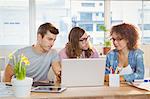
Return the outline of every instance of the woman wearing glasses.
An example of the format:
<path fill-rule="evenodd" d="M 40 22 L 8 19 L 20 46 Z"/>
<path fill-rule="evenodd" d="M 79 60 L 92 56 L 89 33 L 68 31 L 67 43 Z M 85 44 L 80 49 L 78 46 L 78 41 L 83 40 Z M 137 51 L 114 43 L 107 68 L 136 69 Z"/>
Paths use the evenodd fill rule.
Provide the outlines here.
<path fill-rule="evenodd" d="M 115 49 L 109 52 L 106 59 L 106 70 L 105 74 L 106 74 L 106 78 L 104 79 L 108 80 L 108 76 L 107 74 L 112 73 L 116 73 L 121 75 L 120 78 L 121 81 L 127 81 L 131 82 L 136 79 L 143 79 L 144 77 L 144 72 L 143 55 L 143 51 L 141 51 L 138 47 L 138 43 L 139 35 L 138 30 L 135 26 L 131 24 L 124 23 L 112 27 L 110 34 L 112 38 L 112 41 L 114 45 Z"/>
<path fill-rule="evenodd" d="M 65 48 L 62 49 L 59 53 L 61 59 L 72 58 L 98 58 L 99 56 L 95 48 L 92 47 L 89 41 L 90 37 L 82 28 L 78 27 L 73 27 L 75 28 L 72 28 L 69 34 L 68 38 L 68 42 L 65 47 Z"/>

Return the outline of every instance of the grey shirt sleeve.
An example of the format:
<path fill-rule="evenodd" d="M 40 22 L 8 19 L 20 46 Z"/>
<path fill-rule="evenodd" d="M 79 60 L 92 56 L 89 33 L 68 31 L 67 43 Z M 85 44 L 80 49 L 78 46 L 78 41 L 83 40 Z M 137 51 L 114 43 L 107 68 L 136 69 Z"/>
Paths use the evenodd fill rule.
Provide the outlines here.
<path fill-rule="evenodd" d="M 52 62 L 56 61 L 60 61 L 60 59 L 59 55 L 56 50 L 52 50 L 52 54 L 51 52 L 52 56 Z"/>

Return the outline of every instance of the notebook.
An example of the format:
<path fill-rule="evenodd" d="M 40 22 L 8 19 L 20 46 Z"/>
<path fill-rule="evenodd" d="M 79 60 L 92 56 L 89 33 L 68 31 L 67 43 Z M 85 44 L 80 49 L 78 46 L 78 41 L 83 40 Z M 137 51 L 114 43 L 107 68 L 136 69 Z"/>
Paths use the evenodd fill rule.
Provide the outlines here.
<path fill-rule="evenodd" d="M 149 77 L 147 78 L 141 79 L 137 80 L 139 79 L 135 80 L 133 81 L 135 82 L 128 82 L 126 83 L 137 88 L 145 90 L 150 91 L 150 78 Z"/>
<path fill-rule="evenodd" d="M 99 86 L 104 85 L 104 81 L 105 67 L 105 58 L 89 58 L 91 59 L 87 58 L 89 59 L 63 59 L 61 62 L 62 67 L 61 78 L 61 85 L 64 86 L 68 87 L 85 86 Z"/>

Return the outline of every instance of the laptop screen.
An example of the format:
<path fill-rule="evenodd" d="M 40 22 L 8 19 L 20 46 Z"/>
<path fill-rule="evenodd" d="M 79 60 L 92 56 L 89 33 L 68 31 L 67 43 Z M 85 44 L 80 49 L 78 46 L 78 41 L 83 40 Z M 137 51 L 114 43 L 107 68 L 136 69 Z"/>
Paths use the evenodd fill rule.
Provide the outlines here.
<path fill-rule="evenodd" d="M 73 86 L 95 86 L 104 85 L 105 66 L 105 58 L 90 58 L 86 59 L 63 59 L 61 63 L 62 67 L 61 81 L 61 85 L 70 87 Z"/>

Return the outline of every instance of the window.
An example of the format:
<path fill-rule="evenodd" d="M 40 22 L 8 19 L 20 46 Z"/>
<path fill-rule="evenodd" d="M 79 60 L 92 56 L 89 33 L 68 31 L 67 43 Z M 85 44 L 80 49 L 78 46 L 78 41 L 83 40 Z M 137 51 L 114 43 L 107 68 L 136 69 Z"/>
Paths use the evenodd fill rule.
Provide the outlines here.
<path fill-rule="evenodd" d="M 44 22 L 48 22 L 47 21 L 55 24 L 55 26 L 59 28 L 60 33 L 57 38 L 55 43 L 54 46 L 60 48 L 60 47 L 64 47 L 68 40 L 68 34 L 72 27 L 77 26 L 79 26 L 86 30 L 91 36 L 92 38 L 93 44 L 98 44 L 103 42 L 104 35 L 100 35 L 99 37 L 99 32 L 102 32 L 100 31 L 96 31 L 97 26 L 95 25 L 99 23 L 99 24 L 103 23 L 104 19 L 103 15 L 104 11 L 103 5 L 104 1 L 86 0 L 55 0 L 55 3 L 54 0 L 43 1 L 41 0 L 36 0 L 36 27 L 37 27 Z M 102 2 L 102 6 L 98 5 Z M 54 6 L 54 2 L 55 4 L 57 6 Z M 58 5 L 62 4 L 61 5 L 61 6 Z M 103 33 L 104 32 L 100 33 L 103 34 Z M 91 8 L 92 6 L 92 10 Z M 71 3 L 68 3 L 69 2 Z M 53 6 L 50 6 L 51 5 Z"/>
<path fill-rule="evenodd" d="M 34 2 L 36 14 L 34 15 L 36 19 L 32 22 L 36 23 L 36 26 L 35 30 L 36 32 L 40 24 L 44 23 L 45 22 L 50 22 L 56 26 L 59 29 L 60 33 L 57 38 L 55 45 L 55 47 L 64 47 L 64 46 L 68 40 L 68 34 L 71 28 L 75 26 L 80 26 L 86 30 L 91 36 L 92 38 L 93 44 L 96 44 L 103 43 L 104 36 L 103 31 L 99 30 L 99 26 L 104 24 L 104 1 L 107 1 L 105 0 L 32 0 L 36 2 Z M 0 45 L 30 45 L 30 40 L 33 39 L 31 36 L 32 33 L 29 33 L 29 10 L 30 12 L 29 6 L 30 0 L 1 0 L 0 3 Z M 141 34 L 142 42 L 147 44 L 150 43 L 150 1 L 146 0 L 140 1 L 135 1 L 133 0 L 129 1 L 125 0 L 121 1 L 110 0 L 110 10 L 111 15 L 110 16 L 110 20 L 111 26 L 120 23 L 125 22 L 129 22 L 139 26 L 142 32 Z"/>
<path fill-rule="evenodd" d="M 138 12 L 142 12 L 141 15 L 140 20 L 141 18 L 141 22 L 142 26 L 141 24 L 142 36 L 142 40 L 143 44 L 150 44 L 150 1 L 143 1 L 143 10 L 142 10 Z"/>
<path fill-rule="evenodd" d="M 134 24 L 139 27 L 140 27 L 140 28 L 142 32 L 140 35 L 141 35 L 142 43 L 147 44 L 149 43 L 150 45 L 150 17 L 149 19 L 150 15 L 150 1 L 111 1 L 111 16 L 112 14 L 111 21 L 112 25 L 124 22 L 128 22 Z"/>
<path fill-rule="evenodd" d="M 71 16 L 73 20 L 72 21 L 73 26 L 79 26 L 86 30 L 90 35 L 91 36 L 91 40 L 94 45 L 97 44 L 103 43 L 104 39 L 104 32 L 100 31 L 97 24 L 104 24 L 104 0 L 71 0 Z M 80 6 L 81 5 L 83 6 Z M 95 6 L 92 6 L 93 5 Z"/>
<path fill-rule="evenodd" d="M 79 24 L 79 28 L 80 27 L 86 30 L 87 31 L 93 31 L 93 24 Z"/>
<path fill-rule="evenodd" d="M 81 12 L 80 15 L 80 21 L 92 21 L 92 13 L 88 12 L 90 13 L 86 12 Z"/>
<path fill-rule="evenodd" d="M 51 23 L 59 29 L 59 33 L 55 42 L 54 47 L 61 48 L 59 47 L 64 47 L 66 42 L 67 42 L 68 38 L 68 32 L 69 32 L 72 25 L 70 15 L 70 9 L 69 11 L 70 6 L 68 6 L 68 4 L 69 0 L 44 0 L 46 1 L 40 0 L 36 0 L 36 28 L 38 28 L 40 24 L 43 24 L 45 22 L 49 22 Z"/>
<path fill-rule="evenodd" d="M 0 45 L 29 45 L 29 2 L 26 0 L 1 0 L 0 3 Z"/>
<path fill-rule="evenodd" d="M 96 16 L 99 16 L 99 13 L 96 13 Z"/>
<path fill-rule="evenodd" d="M 143 25 L 143 30 L 146 31 L 146 30 L 150 30 L 150 24 L 138 24 L 138 25 L 142 31 L 142 27 Z"/>
<path fill-rule="evenodd" d="M 95 7 L 95 3 L 82 3 L 80 4 L 84 7 Z"/>
<path fill-rule="evenodd" d="M 100 26 L 105 25 L 103 24 L 97 24 L 96 27 L 96 31 L 101 31 L 103 30 L 100 30 Z"/>
<path fill-rule="evenodd" d="M 99 6 L 103 6 L 103 3 L 99 3 Z"/>

